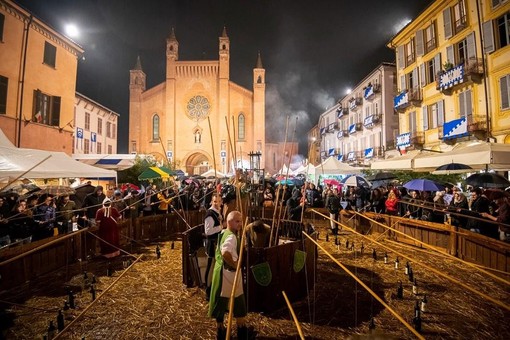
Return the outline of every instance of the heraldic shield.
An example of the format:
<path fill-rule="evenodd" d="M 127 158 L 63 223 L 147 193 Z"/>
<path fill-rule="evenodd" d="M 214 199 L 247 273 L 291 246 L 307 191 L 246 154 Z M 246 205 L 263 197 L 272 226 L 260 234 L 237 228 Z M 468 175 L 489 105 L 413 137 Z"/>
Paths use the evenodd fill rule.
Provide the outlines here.
<path fill-rule="evenodd" d="M 293 266 L 293 270 L 297 273 L 301 271 L 303 268 L 305 264 L 306 260 L 306 252 L 296 249 L 294 256 Z"/>
<path fill-rule="evenodd" d="M 268 262 L 267 261 L 253 266 L 252 265 L 251 269 L 256 282 L 260 285 L 266 287 L 264 286 L 268 286 L 271 283 L 272 279 L 272 274 L 271 269 Z"/>

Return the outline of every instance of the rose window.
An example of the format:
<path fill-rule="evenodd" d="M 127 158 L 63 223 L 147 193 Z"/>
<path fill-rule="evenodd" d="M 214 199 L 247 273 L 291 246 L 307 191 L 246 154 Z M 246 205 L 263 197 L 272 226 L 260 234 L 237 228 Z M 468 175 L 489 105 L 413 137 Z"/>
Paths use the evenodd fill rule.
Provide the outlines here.
<path fill-rule="evenodd" d="M 207 98 L 198 94 L 197 96 L 192 97 L 189 101 L 187 105 L 187 110 L 188 116 L 192 119 L 197 120 L 201 120 L 205 118 L 209 115 L 211 106 Z"/>

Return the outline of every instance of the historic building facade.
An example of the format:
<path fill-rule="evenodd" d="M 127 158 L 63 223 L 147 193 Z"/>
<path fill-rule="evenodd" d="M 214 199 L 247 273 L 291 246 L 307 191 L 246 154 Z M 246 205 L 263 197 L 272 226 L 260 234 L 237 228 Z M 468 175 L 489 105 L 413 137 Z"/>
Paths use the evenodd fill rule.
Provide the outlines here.
<path fill-rule="evenodd" d="M 357 165 L 368 165 L 375 160 L 382 158 L 387 150 L 394 149 L 394 140 L 398 131 L 398 118 L 393 109 L 393 99 L 395 92 L 395 64 L 385 62 L 381 64 L 363 79 L 352 89 L 351 93 L 342 98 L 332 107 L 321 114 L 318 125 L 320 138 L 320 153 L 322 161 L 334 155 L 338 160 Z"/>
<path fill-rule="evenodd" d="M 72 153 L 74 117 L 73 118 L 78 60 L 83 52 L 82 48 L 64 35 L 56 31 L 10 0 L 0 0 L 0 127 L 5 134 L 16 146 L 20 147 Z"/>
<path fill-rule="evenodd" d="M 152 88 L 146 90 L 146 76 L 138 59 L 135 68 L 130 71 L 129 142 L 130 153 L 154 154 L 158 158 L 168 158 L 175 166 L 191 174 L 200 174 L 213 167 L 215 161 L 217 171 L 226 172 L 232 171 L 233 166 L 249 168 L 249 152 L 265 152 L 265 72 L 259 54 L 253 73 L 253 89 L 249 90 L 235 83 L 230 80 L 230 41 L 225 28 L 219 40 L 219 60 L 205 61 L 179 61 L 179 45 L 173 30 L 166 44 L 166 81 Z M 261 167 L 264 168 L 266 154 L 261 157 Z"/>
<path fill-rule="evenodd" d="M 87 97 L 77 91 L 75 101 L 75 109 L 74 120 L 76 129 L 76 133 L 74 137 L 73 148 L 73 156 L 87 154 L 117 154 L 117 131 L 119 114 Z"/>
<path fill-rule="evenodd" d="M 405 148 L 431 149 L 437 151 L 449 150 L 454 144 L 468 139 L 496 141 L 500 143 L 510 143 L 510 2 L 503 0 L 486 1 L 470 0 L 452 0 L 448 1 L 435 1 L 395 36 L 387 46 L 396 50 L 399 94 L 394 99 L 394 107 L 399 113 L 400 134 L 396 141 L 398 147 Z"/>

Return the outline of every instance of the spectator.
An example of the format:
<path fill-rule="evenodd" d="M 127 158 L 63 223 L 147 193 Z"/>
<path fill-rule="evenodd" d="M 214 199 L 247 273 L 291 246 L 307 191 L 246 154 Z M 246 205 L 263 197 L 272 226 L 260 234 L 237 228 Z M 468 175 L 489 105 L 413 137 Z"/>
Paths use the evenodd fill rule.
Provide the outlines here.
<path fill-rule="evenodd" d="M 117 222 L 120 218 L 120 215 L 116 208 L 111 207 L 111 201 L 109 198 L 105 198 L 103 202 L 103 207 L 98 210 L 95 217 L 96 224 L 99 227 L 98 236 L 106 242 L 100 242 L 101 253 L 104 257 L 109 258 L 115 257 L 120 255 L 120 250 L 119 231 Z"/>
<path fill-rule="evenodd" d="M 470 216 L 481 217 L 483 213 L 490 213 L 489 204 L 490 206 L 490 201 L 486 197 L 482 196 L 482 190 L 479 188 L 474 188 L 471 192 Z M 466 228 L 473 232 L 480 233 L 489 237 L 490 233 L 489 231 L 490 227 L 487 223 L 474 218 L 469 218 L 466 225 Z"/>
<path fill-rule="evenodd" d="M 405 216 L 410 218 L 411 219 L 417 219 L 421 218 L 421 206 L 420 208 L 421 203 L 420 199 L 418 197 L 418 192 L 416 191 L 411 191 L 411 198 L 409 199 L 407 207 Z"/>
<path fill-rule="evenodd" d="M 298 191 L 294 191 L 292 197 L 288 199 L 286 203 L 287 213 L 290 220 L 297 221 L 301 221 L 301 218 L 302 212 L 304 208 L 304 202 L 301 202 L 301 193 Z"/>
<path fill-rule="evenodd" d="M 342 208 L 340 204 L 340 199 L 338 195 L 338 191 L 335 189 L 330 191 L 329 190 L 328 196 L 327 196 L 325 205 L 328 210 L 330 214 L 330 227 L 333 235 L 338 235 L 338 224 L 334 222 L 338 221 L 339 215 L 339 213 Z"/>
<path fill-rule="evenodd" d="M 57 214 L 58 212 L 57 222 L 59 226 L 59 233 L 65 233 L 72 230 L 73 217 L 76 215 L 76 205 L 74 201 L 70 199 L 69 195 L 63 195 L 61 198 L 57 207 Z"/>
<path fill-rule="evenodd" d="M 121 218 L 124 218 L 127 209 L 127 205 L 125 201 L 122 196 L 122 194 L 120 190 L 115 190 L 114 193 L 114 198 L 112 201 L 112 207 L 114 207 L 118 211 L 121 216 Z"/>
<path fill-rule="evenodd" d="M 56 209 L 53 197 L 48 195 L 44 199 L 43 203 L 37 206 L 35 216 L 34 214 L 34 219 L 37 225 L 36 229 L 33 234 L 33 240 L 38 240 L 53 236 L 54 232 L 53 228 L 54 228 L 56 220 Z"/>
<path fill-rule="evenodd" d="M 167 214 L 168 212 L 169 205 L 171 204 L 172 200 L 168 193 L 168 189 L 164 189 L 157 194 L 157 197 L 159 201 L 157 213 L 160 214 Z"/>
<path fill-rule="evenodd" d="M 370 199 L 371 205 L 371 210 L 372 210 L 377 213 L 384 213 L 385 209 L 385 201 L 383 194 L 379 188 L 376 188 L 372 190 Z"/>
<path fill-rule="evenodd" d="M 497 205 L 497 217 L 485 212 L 482 212 L 481 215 L 482 216 L 496 222 L 501 223 L 497 227 L 493 223 L 491 226 L 487 226 L 487 236 L 493 237 L 502 241 L 510 242 L 510 208 L 506 198 L 504 192 L 495 192 L 492 197 Z"/>
<path fill-rule="evenodd" d="M 395 189 L 391 189 L 388 194 L 388 198 L 386 199 L 385 204 L 386 214 L 391 215 L 397 215 L 398 213 L 398 201 L 399 201 L 395 193 Z"/>
<path fill-rule="evenodd" d="M 448 210 L 456 212 L 452 215 L 451 220 L 451 224 L 457 227 L 465 227 L 467 222 L 467 218 L 461 215 L 465 214 L 469 211 L 469 207 L 467 199 L 465 195 L 461 192 L 459 188 L 453 188 L 452 193 L 453 191 L 453 198 L 451 202 Z"/>
<path fill-rule="evenodd" d="M 35 228 L 32 211 L 27 208 L 27 202 L 24 200 L 20 200 L 13 209 L 12 214 L 9 221 L 10 228 L 9 229 L 9 235 L 11 240 L 25 239 L 31 237 Z"/>
<path fill-rule="evenodd" d="M 103 187 L 99 185 L 95 187 L 94 191 L 86 196 L 82 208 L 86 209 L 85 216 L 89 223 L 93 225 L 95 224 L 95 219 L 97 211 L 101 208 L 103 202 L 106 197 L 103 191 Z"/>
<path fill-rule="evenodd" d="M 444 193 L 441 191 L 437 191 L 433 199 L 433 204 L 434 208 L 429 214 L 429 221 L 437 223 L 443 223 L 444 221 L 444 214 L 443 212 L 446 208 L 446 204 L 444 200 Z"/>
<path fill-rule="evenodd" d="M 274 205 L 275 192 L 270 183 L 267 183 L 263 195 L 263 199 L 264 199 L 263 203 L 264 207 L 273 207 Z"/>

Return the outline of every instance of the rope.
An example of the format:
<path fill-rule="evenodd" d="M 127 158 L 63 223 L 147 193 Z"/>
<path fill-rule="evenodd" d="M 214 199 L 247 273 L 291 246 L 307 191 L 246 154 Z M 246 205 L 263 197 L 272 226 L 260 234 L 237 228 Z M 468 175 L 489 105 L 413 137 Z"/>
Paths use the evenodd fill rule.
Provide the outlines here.
<path fill-rule="evenodd" d="M 426 339 L 422 335 L 417 332 L 411 325 L 404 320 L 402 316 L 401 316 L 387 304 L 374 292 L 362 281 L 347 268 L 312 238 L 303 231 L 303 235 L 307 237 L 328 256 L 332 260 L 364 288 L 376 299 L 392 314 L 407 328 L 419 339 Z"/>
<path fill-rule="evenodd" d="M 439 271 L 422 262 L 405 255 L 397 251 L 392 248 L 382 244 L 380 242 L 374 241 L 374 243 L 380 246 L 393 252 L 397 255 L 401 257 L 409 260 L 420 265 L 425 268 L 431 271 L 448 280 L 453 282 L 474 293 L 484 298 L 505 309 L 510 311 L 510 306 L 483 293 L 463 283 L 458 280 Z M 362 234 L 347 226 L 335 221 L 339 225 L 341 225 L 345 228 L 352 231 L 365 239 L 369 239 L 368 237 Z M 328 219 L 328 217 L 313 209 L 312 211 Z"/>

